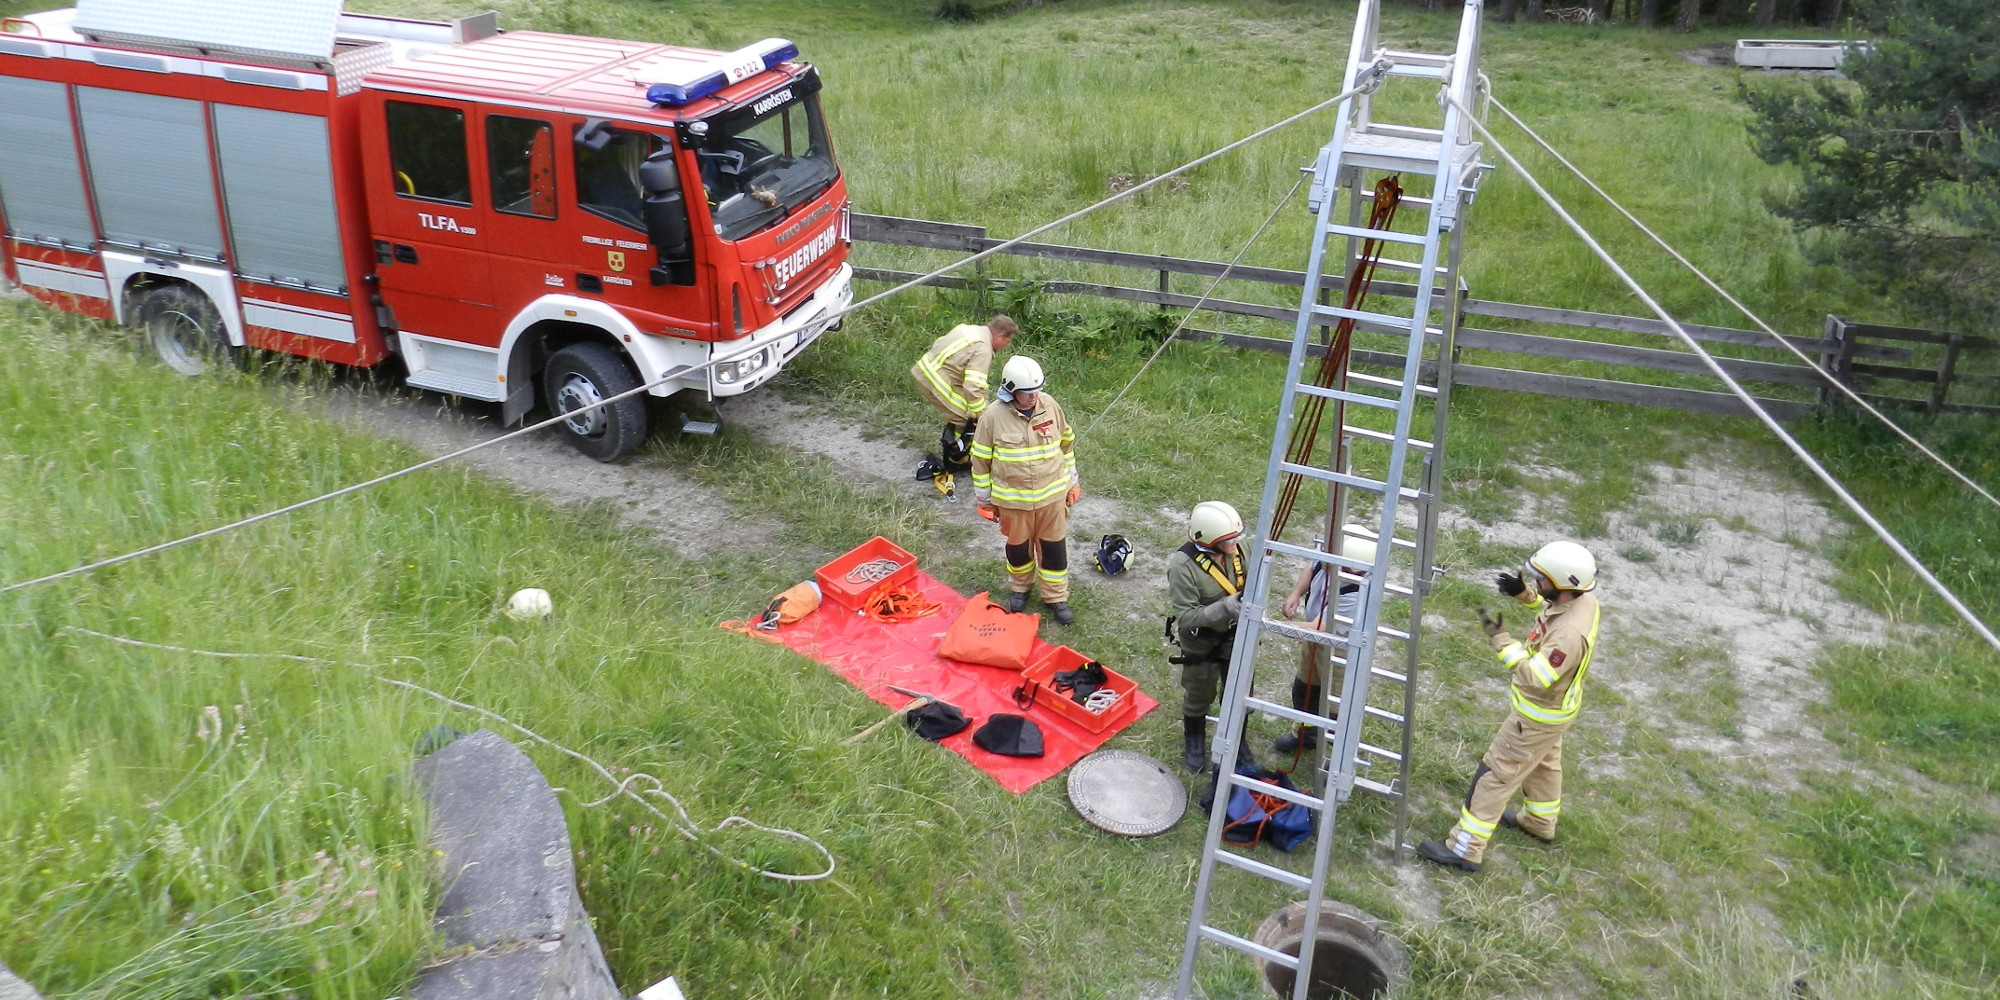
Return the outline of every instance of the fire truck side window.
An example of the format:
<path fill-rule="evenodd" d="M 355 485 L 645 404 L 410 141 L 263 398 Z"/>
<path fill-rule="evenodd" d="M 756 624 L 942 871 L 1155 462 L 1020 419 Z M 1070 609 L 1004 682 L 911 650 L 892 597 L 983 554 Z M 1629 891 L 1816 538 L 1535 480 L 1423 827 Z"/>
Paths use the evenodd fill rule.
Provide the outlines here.
<path fill-rule="evenodd" d="M 639 169 L 652 151 L 652 138 L 642 133 L 616 132 L 599 150 L 577 145 L 575 155 L 576 182 L 579 206 L 587 211 L 639 231 L 645 232 L 642 207 L 643 195 L 639 180 Z"/>
<path fill-rule="evenodd" d="M 551 125 L 547 122 L 492 114 L 486 118 L 486 133 L 493 207 L 500 212 L 553 219 L 556 213 L 554 137 Z"/>
<path fill-rule="evenodd" d="M 397 194 L 470 206 L 470 189 L 464 113 L 456 109 L 391 101 L 387 103 L 387 117 L 394 185 Z"/>

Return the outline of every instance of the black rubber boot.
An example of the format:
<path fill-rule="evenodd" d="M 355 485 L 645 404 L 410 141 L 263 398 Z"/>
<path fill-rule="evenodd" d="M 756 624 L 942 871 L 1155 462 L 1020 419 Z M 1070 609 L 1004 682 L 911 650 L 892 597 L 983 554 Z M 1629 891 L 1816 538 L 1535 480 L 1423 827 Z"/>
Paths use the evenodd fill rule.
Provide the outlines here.
<path fill-rule="evenodd" d="M 1440 843 L 1427 841 L 1419 844 L 1416 850 L 1417 855 L 1425 860 L 1441 866 L 1469 873 L 1479 872 L 1482 866 L 1478 863 L 1466 861 L 1450 851 L 1446 846 Z"/>
<path fill-rule="evenodd" d="M 1316 749 L 1318 744 L 1318 728 L 1309 726 L 1299 726 L 1274 740 L 1273 749 L 1280 754 L 1292 754 L 1300 751 L 1302 745 L 1307 752 Z M 1292 683 L 1291 706 L 1299 711 L 1316 710 L 1322 702 L 1323 688 L 1317 685 L 1309 686 L 1295 678 Z"/>
<path fill-rule="evenodd" d="M 1066 602 L 1049 603 L 1046 606 L 1058 624 L 1064 626 L 1072 624 L 1075 620 L 1075 616 Z"/>
<path fill-rule="evenodd" d="M 1542 836 L 1527 830 L 1519 824 L 1519 814 L 1517 810 L 1510 808 L 1504 810 L 1499 821 L 1499 826 L 1515 830 L 1534 840 L 1546 845 L 1554 845 L 1552 838 Z"/>
<path fill-rule="evenodd" d="M 1206 760 L 1206 719 L 1200 716 L 1188 717 L 1184 716 L 1184 753 L 1182 763 L 1187 770 L 1198 773 L 1203 770 Z"/>
<path fill-rule="evenodd" d="M 1007 597 L 1005 608 L 1009 613 L 1020 613 L 1025 610 L 1029 595 L 1025 592 L 1010 592 Z"/>

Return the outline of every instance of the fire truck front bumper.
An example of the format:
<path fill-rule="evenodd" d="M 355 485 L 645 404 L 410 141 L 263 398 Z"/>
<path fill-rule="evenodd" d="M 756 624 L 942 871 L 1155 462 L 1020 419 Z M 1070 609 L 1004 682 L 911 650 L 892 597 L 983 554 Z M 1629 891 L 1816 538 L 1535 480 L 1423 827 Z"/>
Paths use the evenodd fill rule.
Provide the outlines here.
<path fill-rule="evenodd" d="M 743 394 L 767 382 L 824 333 L 839 326 L 837 315 L 853 301 L 853 268 L 844 262 L 829 280 L 779 320 L 739 340 L 714 344 L 713 357 L 728 358 L 709 370 L 709 393 L 718 398 Z"/>

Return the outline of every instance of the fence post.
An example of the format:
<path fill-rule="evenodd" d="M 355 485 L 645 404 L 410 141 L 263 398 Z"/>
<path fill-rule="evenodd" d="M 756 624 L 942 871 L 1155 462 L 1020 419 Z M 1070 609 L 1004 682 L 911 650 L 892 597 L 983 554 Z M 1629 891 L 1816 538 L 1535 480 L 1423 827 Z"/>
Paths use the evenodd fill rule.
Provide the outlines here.
<path fill-rule="evenodd" d="M 1835 341 L 1834 345 L 1821 353 L 1820 367 L 1840 382 L 1853 388 L 1849 376 L 1848 367 L 1852 358 L 1851 350 L 1852 342 L 1848 334 L 1848 322 L 1841 316 L 1830 314 L 1825 318 L 1824 333 L 1826 339 Z M 1822 386 L 1819 391 L 1819 401 L 1822 406 L 1830 404 L 1835 396 L 1832 386 Z"/>
<path fill-rule="evenodd" d="M 1963 334 L 1950 332 L 1945 354 L 1937 370 L 1937 380 L 1934 384 L 1929 404 L 1929 412 L 1936 414 L 1944 408 L 1948 388 L 1954 376 L 1955 365 L 1962 347 Z"/>

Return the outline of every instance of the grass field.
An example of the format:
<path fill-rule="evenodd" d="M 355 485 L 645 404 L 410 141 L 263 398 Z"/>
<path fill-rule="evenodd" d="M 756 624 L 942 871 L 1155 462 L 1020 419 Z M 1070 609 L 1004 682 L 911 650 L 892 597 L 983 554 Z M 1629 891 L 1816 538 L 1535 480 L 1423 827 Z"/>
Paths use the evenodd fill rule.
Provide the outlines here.
<path fill-rule="evenodd" d="M 713 629 L 872 532 L 899 538 L 960 590 L 994 583 L 993 557 L 959 520 L 817 460 L 734 431 L 717 440 L 655 440 L 631 465 L 684 472 L 782 533 L 683 556 L 621 526 L 614 509 L 564 510 L 463 472 L 442 469 L 214 541 L 0 601 L 0 959 L 54 997 L 393 997 L 436 947 L 427 930 L 435 894 L 420 809 L 403 781 L 415 737 L 441 720 L 468 730 L 479 721 L 374 678 L 405 678 L 495 710 L 612 764 L 658 774 L 704 827 L 734 813 L 820 838 L 842 864 L 833 880 L 790 886 L 748 877 L 616 806 L 582 810 L 594 779 L 574 762 L 536 751 L 553 784 L 578 790 L 569 815 L 586 899 L 621 982 L 632 990 L 673 973 L 698 997 L 1142 997 L 1173 977 L 1201 832 L 1193 822 L 1156 841 L 1114 841 L 1081 828 L 1054 781 L 1018 799 L 914 739 L 839 745 L 880 712 L 820 667 Z M 1982 997 L 1997 990 L 2000 659 L 1968 640 L 1878 545 L 1852 532 L 1827 547 L 1849 597 L 1898 623 L 1899 644 L 1836 648 L 1814 667 L 1830 693 L 1816 718 L 1839 749 L 1788 784 L 1738 780 L 1739 763 L 1679 748 L 1669 737 L 1717 712 L 1753 713 L 1700 651 L 1624 651 L 1687 677 L 1683 701 L 1662 706 L 1599 686 L 1571 753 L 1623 765 L 1579 768 L 1559 851 L 1502 840 L 1503 862 L 1475 881 L 1415 872 L 1416 894 L 1380 859 L 1387 809 L 1365 801 L 1343 812 L 1334 893 L 1395 921 L 1412 952 L 1410 996 L 1772 997 L 1803 976 L 1820 997 Z M 1351 4 L 1069 1 L 980 25 L 939 23 L 918 3 L 595 2 L 502 3 L 506 24 L 727 46 L 788 33 L 825 69 L 837 141 L 860 210 L 982 224 L 1007 236 L 1104 194 L 1109 175 L 1156 173 L 1332 93 L 1323 54 L 1344 52 Z M 317 417 L 326 379 L 308 370 L 185 382 L 164 377 L 128 335 L 10 300 L 0 305 L 10 371 L 0 393 L 0 583 L 194 531 L 402 466 L 414 453 Z M 1744 148 L 1734 73 L 1688 64 L 1678 52 L 1723 38 L 1510 24 L 1490 32 L 1486 63 L 1497 93 L 1781 328 L 1811 332 L 1824 312 L 1898 322 L 1841 272 L 1807 266 L 1760 199 L 1787 182 Z M 1569 516 L 1587 539 L 1645 492 L 1648 466 L 1725 453 L 1779 471 L 1790 461 L 1745 423 L 1468 390 L 1454 401 L 1449 500 L 1487 521 L 1565 488 L 1516 467 L 1560 456 L 1590 487 L 1570 492 Z M 1174 348 L 1082 447 L 1086 484 L 1142 511 L 1218 496 L 1253 508 L 1280 366 L 1272 357 L 1191 344 Z M 2000 615 L 1999 517 L 1918 464 L 1894 441 L 1834 417 L 1804 428 L 1805 438 L 1989 619 Z M 1227 260 L 1265 216 L 1325 129 L 1313 124 L 1196 173 L 1185 192 L 1156 194 L 1055 235 L 1068 242 Z M 928 336 L 992 303 L 926 292 L 854 320 L 805 357 L 779 388 L 809 399 L 860 401 L 890 438 L 918 442 L 933 432 L 921 405 L 902 398 L 903 368 Z M 1468 274 L 1480 296 L 1623 313 L 1636 309 L 1503 171 L 1475 206 Z M 1470 628 L 1429 634 L 1417 829 L 1437 836 L 1496 717 L 1497 696 Z M 1058 380 L 1052 391 L 1086 424 L 1138 368 L 1157 319 L 1027 294 L 1011 301 Z M 1133 623 L 1082 593 L 1073 641 L 1173 694 L 1151 617 Z M 1467 530 L 1444 539 L 1449 576 L 1432 609 L 1457 623 L 1487 599 L 1478 570 L 1522 555 Z M 1608 240 L 1684 319 L 1741 326 L 1624 236 Z M 2000 481 L 1990 429 L 1947 421 L 1923 433 L 1989 487 Z M 380 670 L 108 645 L 72 627 L 203 649 L 301 654 Z M 734 832 L 716 845 L 761 865 L 811 871 L 812 853 Z M 557 621 L 531 628 L 496 613 L 508 591 L 533 584 L 556 592 Z M 1297 267 L 1304 213 L 1292 208 L 1246 261 Z M 1178 730 L 1168 709 L 1134 728 L 1119 744 L 1171 759 Z M 1395 11 L 1396 44 L 1442 46 L 1455 21 Z M 1246 890 L 1222 899 L 1232 918 L 1252 923 L 1280 901 Z M 1216 964 L 1208 995 L 1252 995 L 1247 971 Z M 416 16 L 463 12 L 439 3 L 367 5 Z M 926 259 L 863 247 L 880 264 Z"/>

